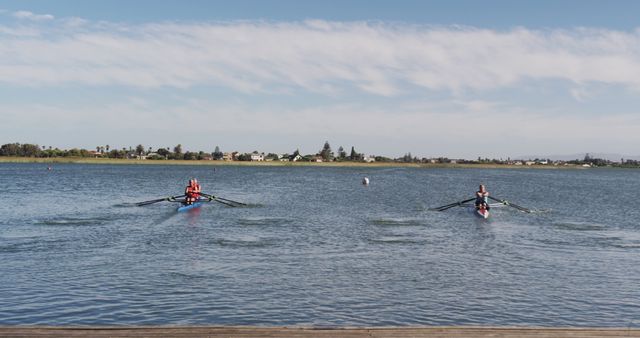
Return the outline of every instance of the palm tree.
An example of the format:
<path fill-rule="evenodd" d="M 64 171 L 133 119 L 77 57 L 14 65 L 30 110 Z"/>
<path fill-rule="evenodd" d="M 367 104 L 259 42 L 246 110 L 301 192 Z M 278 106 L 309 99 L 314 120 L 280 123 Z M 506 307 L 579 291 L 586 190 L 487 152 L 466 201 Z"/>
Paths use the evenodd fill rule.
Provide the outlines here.
<path fill-rule="evenodd" d="M 144 152 L 144 146 L 140 144 L 136 147 L 136 152 L 138 155 L 142 155 Z"/>

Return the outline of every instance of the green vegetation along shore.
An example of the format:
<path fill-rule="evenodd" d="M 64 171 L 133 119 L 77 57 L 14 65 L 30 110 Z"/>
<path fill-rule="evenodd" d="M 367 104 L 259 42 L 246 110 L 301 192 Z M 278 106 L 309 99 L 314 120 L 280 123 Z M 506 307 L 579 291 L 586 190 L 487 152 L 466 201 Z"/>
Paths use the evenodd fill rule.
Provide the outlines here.
<path fill-rule="evenodd" d="M 138 164 L 193 165 L 237 165 L 260 166 L 318 166 L 341 167 L 398 167 L 453 168 L 551 168 L 555 169 L 566 168 L 616 167 L 629 168 L 640 168 L 640 161 L 622 158 L 619 162 L 593 157 L 587 154 L 582 158 L 568 161 L 534 158 L 536 159 L 492 159 L 479 157 L 475 160 L 465 159 L 452 159 L 444 157 L 432 158 L 419 158 L 408 153 L 400 157 L 392 158 L 358 153 L 352 145 L 350 153 L 340 146 L 337 153 L 333 152 L 327 140 L 319 152 L 303 155 L 297 149 L 291 153 L 281 154 L 259 152 L 243 153 L 237 151 L 223 153 L 217 145 L 212 153 L 184 151 L 179 143 L 172 150 L 168 147 L 154 150 L 140 145 L 133 147 L 112 150 L 109 145 L 97 146 L 95 151 L 75 148 L 69 149 L 61 149 L 33 144 L 8 143 L 0 146 L 0 162 L 21 163 L 65 163 Z"/>
<path fill-rule="evenodd" d="M 74 157 L 40 158 L 32 157 L 0 157 L 0 163 L 31 163 L 54 164 L 67 164 L 71 163 L 80 164 L 98 164 L 121 165 L 188 165 L 221 166 L 254 166 L 277 167 L 363 167 L 367 168 L 388 167 L 438 168 L 472 168 L 487 169 L 500 168 L 523 169 L 533 168 L 538 169 L 584 169 L 584 167 L 576 165 L 565 165 L 561 166 L 545 165 L 533 165 L 529 166 L 523 165 L 491 164 L 449 163 L 413 163 L 391 162 L 374 162 L 370 163 L 360 162 L 291 162 L 269 161 L 252 162 L 250 161 L 225 161 L 203 160 L 148 160 L 126 159 Z"/>

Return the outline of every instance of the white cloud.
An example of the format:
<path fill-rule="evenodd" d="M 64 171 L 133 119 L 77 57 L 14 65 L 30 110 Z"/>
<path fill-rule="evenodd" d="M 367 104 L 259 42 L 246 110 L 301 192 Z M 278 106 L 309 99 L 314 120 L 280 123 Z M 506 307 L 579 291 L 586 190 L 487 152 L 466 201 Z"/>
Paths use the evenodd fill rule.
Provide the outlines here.
<path fill-rule="evenodd" d="M 635 88 L 640 87 L 640 33 L 587 29 L 539 31 L 522 28 L 508 31 L 453 27 L 439 27 L 359 22 L 340 23 L 317 20 L 306 22 L 232 22 L 193 24 L 164 23 L 140 25 L 91 24 L 81 20 L 61 20 L 57 28 L 40 28 L 40 34 L 20 39 L 0 34 L 0 82 L 17 85 L 44 86 L 71 83 L 94 85 L 118 85 L 149 88 L 164 86 L 186 88 L 199 85 L 212 85 L 226 87 L 243 92 L 270 92 L 279 93 L 300 90 L 334 95 L 351 89 L 375 95 L 391 96 L 424 90 L 486 90 L 513 86 L 523 81 L 560 80 L 575 84 L 594 82 L 617 84 Z M 53 18 L 28 12 L 18 12 L 23 18 Z"/>
<path fill-rule="evenodd" d="M 601 148 L 605 152 L 636 153 L 633 147 L 640 143 L 640 124 L 632 95 L 622 93 L 640 89 L 640 31 L 628 32 L 598 29 L 544 30 L 517 29 L 505 31 L 459 27 L 440 27 L 360 22 L 273 22 L 163 23 L 136 25 L 92 22 L 72 18 L 46 21 L 20 20 L 10 26 L 0 26 L 0 84 L 28 100 L 18 104 L 0 103 L 0 134 L 12 140 L 29 134 L 33 139 L 24 142 L 54 143 L 65 138 L 69 146 L 90 146 L 112 141 L 115 134 L 123 145 L 142 143 L 154 146 L 182 143 L 196 149 L 206 149 L 213 140 L 199 135 L 228 139 L 229 146 L 241 150 L 289 151 L 299 145 L 303 151 L 316 151 L 326 139 L 335 147 L 354 145 L 361 151 L 397 156 L 408 150 L 417 155 L 464 157 L 541 154 L 550 149 L 555 153 L 577 153 Z M 100 103 L 75 97 L 77 88 L 96 96 Z M 165 90 L 165 87 L 185 89 L 202 86 L 196 90 Z M 177 128 L 175 121 L 183 123 L 188 128 Z"/>
<path fill-rule="evenodd" d="M 587 89 L 583 87 L 577 87 L 575 88 L 571 88 L 570 91 L 571 96 L 577 101 L 583 102 L 587 100 L 589 96 L 589 93 Z"/>
<path fill-rule="evenodd" d="M 41 34 L 40 30 L 28 27 L 14 27 L 0 26 L 0 37 L 5 34 L 5 38 L 12 36 L 14 37 L 35 37 Z M 0 60 L 0 64 L 2 64 L 1 62 Z"/>
<path fill-rule="evenodd" d="M 62 20 L 64 24 L 65 25 L 71 28 L 78 28 L 85 25 L 89 24 L 89 21 L 85 19 L 77 17 L 73 17 L 69 18 L 66 18 Z"/>
<path fill-rule="evenodd" d="M 19 19 L 25 19 L 37 21 L 53 20 L 55 16 L 48 14 L 35 14 L 31 12 L 27 11 L 18 11 L 13 13 L 13 16 Z"/>

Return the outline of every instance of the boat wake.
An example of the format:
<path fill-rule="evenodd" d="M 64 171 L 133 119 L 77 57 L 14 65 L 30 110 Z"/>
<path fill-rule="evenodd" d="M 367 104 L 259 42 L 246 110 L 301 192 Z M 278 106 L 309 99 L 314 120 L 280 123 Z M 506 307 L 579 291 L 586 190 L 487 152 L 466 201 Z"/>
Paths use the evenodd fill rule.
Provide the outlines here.
<path fill-rule="evenodd" d="M 60 218 L 56 218 L 40 220 L 34 222 L 34 225 L 55 226 L 88 226 L 103 225 L 107 223 L 113 219 L 99 217 L 93 218 L 86 218 L 64 217 Z"/>
<path fill-rule="evenodd" d="M 579 222 L 558 222 L 551 224 L 555 227 L 566 230 L 575 231 L 599 231 L 606 230 L 606 226 L 602 224 L 591 223 Z"/>

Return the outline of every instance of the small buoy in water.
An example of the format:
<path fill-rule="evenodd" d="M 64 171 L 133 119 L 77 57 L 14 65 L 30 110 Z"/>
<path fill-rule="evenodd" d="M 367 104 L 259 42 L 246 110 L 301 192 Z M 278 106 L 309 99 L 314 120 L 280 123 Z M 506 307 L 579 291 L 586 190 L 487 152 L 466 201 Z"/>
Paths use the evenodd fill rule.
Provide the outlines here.
<path fill-rule="evenodd" d="M 47 168 L 48 171 L 51 171 L 52 169 L 51 165 L 50 167 L 49 165 Z"/>
<path fill-rule="evenodd" d="M 368 177 L 364 177 L 362 181 L 362 184 L 365 185 L 369 185 L 369 179 Z"/>

